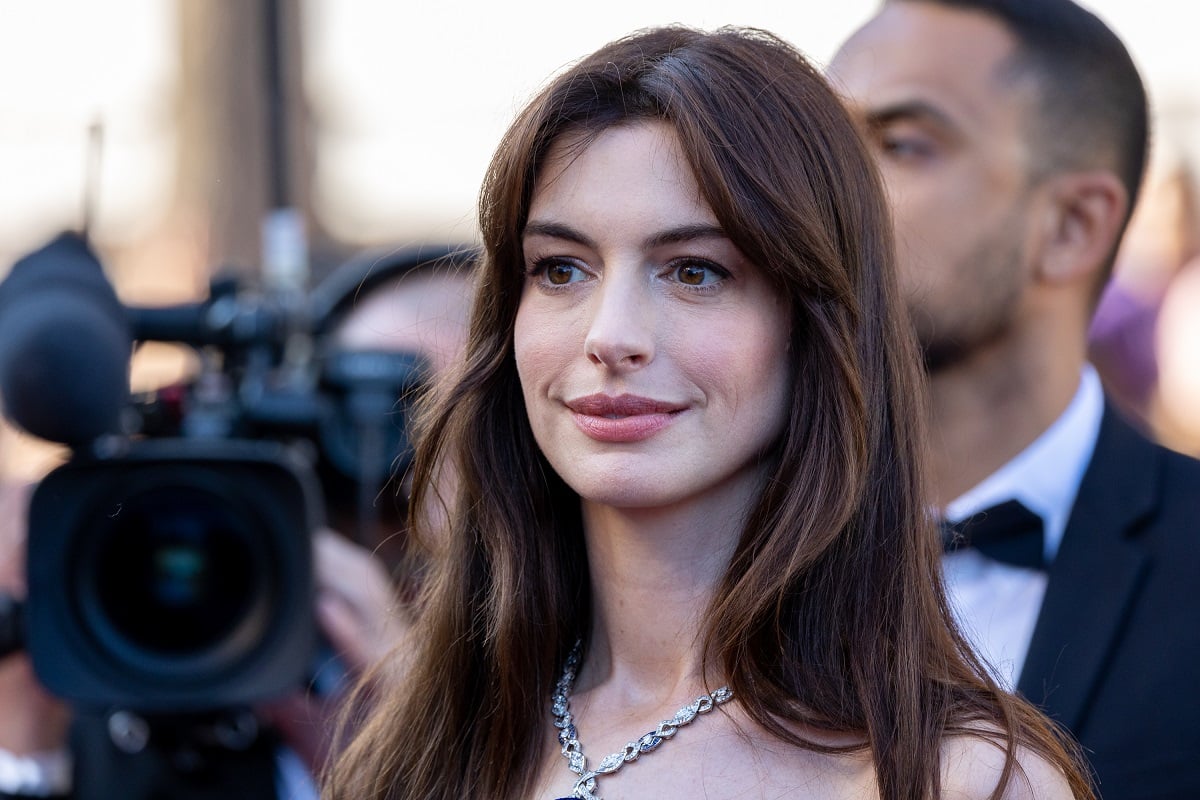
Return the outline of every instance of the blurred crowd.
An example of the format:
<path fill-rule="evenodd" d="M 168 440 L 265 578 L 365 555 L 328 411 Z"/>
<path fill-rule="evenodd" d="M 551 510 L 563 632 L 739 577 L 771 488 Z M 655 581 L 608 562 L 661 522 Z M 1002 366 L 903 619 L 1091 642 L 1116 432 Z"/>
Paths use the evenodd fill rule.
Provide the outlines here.
<path fill-rule="evenodd" d="M 1113 276 L 1103 295 L 1090 331 L 1090 353 L 1113 398 L 1159 440 L 1186 453 L 1200 454 L 1200 291 L 1200 198 L 1195 168 L 1182 156 L 1174 163 L 1151 170 L 1118 257 Z"/>

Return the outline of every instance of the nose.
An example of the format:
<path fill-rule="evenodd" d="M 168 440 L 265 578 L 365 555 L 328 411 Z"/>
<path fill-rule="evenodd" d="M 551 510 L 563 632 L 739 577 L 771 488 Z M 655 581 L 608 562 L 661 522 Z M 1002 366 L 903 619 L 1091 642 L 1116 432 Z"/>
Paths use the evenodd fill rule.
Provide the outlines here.
<path fill-rule="evenodd" d="M 638 278 L 637 271 L 610 270 L 591 299 L 591 313 L 587 335 L 584 344 L 586 357 L 595 364 L 604 366 L 612 370 L 625 371 L 641 368 L 655 357 L 655 318 L 653 304 L 648 287 Z"/>

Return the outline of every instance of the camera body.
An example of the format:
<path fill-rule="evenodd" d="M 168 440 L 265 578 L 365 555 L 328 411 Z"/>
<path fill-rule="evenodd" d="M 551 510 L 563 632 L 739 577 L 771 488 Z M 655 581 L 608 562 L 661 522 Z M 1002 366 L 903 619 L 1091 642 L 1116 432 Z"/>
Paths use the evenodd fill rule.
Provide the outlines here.
<path fill-rule="evenodd" d="M 86 243 L 67 233 L 16 264 L 0 287 L 0 384 L 7 416 L 30 433 L 71 446 L 72 458 L 41 481 L 33 494 L 29 518 L 25 643 L 39 678 L 50 690 L 84 710 L 130 709 L 153 714 L 189 714 L 250 704 L 301 686 L 313 667 L 317 635 L 312 612 L 314 585 L 311 535 L 325 520 L 324 475 L 357 484 L 368 502 L 406 459 L 404 399 L 424 380 L 424 361 L 414 353 L 339 350 L 329 337 L 335 310 L 342 312 L 352 284 L 307 298 L 244 291 L 235 281 L 214 280 L 208 299 L 195 305 L 140 310 L 121 306 Z M 128 358 L 134 343 L 153 340 L 191 344 L 200 356 L 200 373 L 186 383 L 132 398 L 128 390 Z M 378 272 L 394 274 L 420 265 L 400 260 Z"/>
<path fill-rule="evenodd" d="M 134 443 L 116 453 L 82 453 L 44 478 L 31 500 L 26 644 L 40 679 L 52 692 L 84 706 L 134 708 L 148 712 L 184 712 L 246 704 L 301 684 L 311 663 L 316 634 L 310 612 L 313 591 L 310 534 L 319 520 L 320 496 L 308 465 L 284 445 L 267 441 L 158 439 Z"/>

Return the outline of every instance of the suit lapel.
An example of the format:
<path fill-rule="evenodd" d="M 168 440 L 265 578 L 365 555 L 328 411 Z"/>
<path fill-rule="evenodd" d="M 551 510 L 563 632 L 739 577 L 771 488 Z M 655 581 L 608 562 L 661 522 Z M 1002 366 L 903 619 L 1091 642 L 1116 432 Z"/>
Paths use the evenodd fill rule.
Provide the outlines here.
<path fill-rule="evenodd" d="M 1155 508 L 1161 460 L 1157 450 L 1107 407 L 1092 458 L 1083 478 L 1057 557 L 1050 569 L 1047 590 L 1017 688 L 1029 699 L 1041 705 L 1051 717 L 1078 733 L 1085 721 L 1086 709 L 1149 565 L 1149 554 L 1137 536 L 1142 522 Z"/>

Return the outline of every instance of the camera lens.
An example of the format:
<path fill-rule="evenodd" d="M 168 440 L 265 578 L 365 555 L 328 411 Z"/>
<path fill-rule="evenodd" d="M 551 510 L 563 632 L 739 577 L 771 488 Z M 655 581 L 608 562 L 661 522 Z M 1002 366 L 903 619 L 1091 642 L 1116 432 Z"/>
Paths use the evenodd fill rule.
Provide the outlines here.
<path fill-rule="evenodd" d="M 88 539 L 88 553 L 79 560 L 82 610 L 106 647 L 119 653 L 127 664 L 143 664 L 151 671 L 166 662 L 226 661 L 262 635 L 276 573 L 249 511 L 222 493 L 194 486 L 150 488 L 128 495 Z"/>
<path fill-rule="evenodd" d="M 244 706 L 302 685 L 314 650 L 312 531 L 321 515 L 315 477 L 297 452 L 279 443 L 264 440 L 134 439 L 123 446 L 81 453 L 46 476 L 34 491 L 29 510 L 27 648 L 40 682 L 77 707 L 98 711 L 123 708 L 149 713 L 178 714 Z"/>

